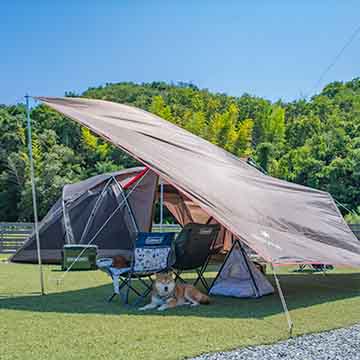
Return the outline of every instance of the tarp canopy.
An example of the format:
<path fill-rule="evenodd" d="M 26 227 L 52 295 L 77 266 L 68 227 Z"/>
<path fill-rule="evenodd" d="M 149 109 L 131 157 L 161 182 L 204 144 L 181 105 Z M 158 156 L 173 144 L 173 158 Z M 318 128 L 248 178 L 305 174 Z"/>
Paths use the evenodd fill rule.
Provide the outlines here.
<path fill-rule="evenodd" d="M 263 174 L 235 156 L 179 127 L 141 109 L 121 104 L 106 101 L 81 98 L 61 98 L 39 97 L 38 100 L 76 121 L 125 151 L 147 166 L 197 204 L 207 213 L 267 260 L 275 264 L 320 263 L 359 267 L 360 263 L 360 244 L 343 219 L 332 198 L 328 193 L 277 179 Z"/>

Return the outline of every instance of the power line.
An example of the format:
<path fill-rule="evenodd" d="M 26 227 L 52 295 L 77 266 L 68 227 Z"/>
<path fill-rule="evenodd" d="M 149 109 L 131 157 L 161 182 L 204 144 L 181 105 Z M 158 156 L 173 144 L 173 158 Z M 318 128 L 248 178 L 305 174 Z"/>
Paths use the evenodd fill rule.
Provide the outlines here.
<path fill-rule="evenodd" d="M 333 68 L 344 52 L 351 44 L 355 39 L 360 32 L 360 23 L 355 30 L 337 54 L 332 61 L 325 69 L 321 74 L 311 90 L 308 95 L 317 89 L 329 71 Z"/>

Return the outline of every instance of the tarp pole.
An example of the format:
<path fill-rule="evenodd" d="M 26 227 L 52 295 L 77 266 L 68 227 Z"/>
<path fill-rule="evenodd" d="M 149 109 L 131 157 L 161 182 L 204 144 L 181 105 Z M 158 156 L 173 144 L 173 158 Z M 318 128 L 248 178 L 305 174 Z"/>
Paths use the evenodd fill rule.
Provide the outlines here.
<path fill-rule="evenodd" d="M 276 285 L 278 290 L 279 295 L 283 308 L 286 318 L 288 325 L 289 336 L 292 337 L 293 325 L 293 323 L 286 303 L 285 298 L 280 285 L 280 282 L 277 276 L 275 269 L 275 267 L 271 263 L 272 270 L 275 280 Z"/>
<path fill-rule="evenodd" d="M 27 128 L 28 136 L 29 164 L 30 162 L 30 172 L 32 191 L 32 197 L 34 218 L 35 234 L 36 239 L 37 253 L 39 269 L 40 281 L 41 295 L 45 295 L 44 286 L 44 281 L 42 265 L 40 244 L 38 224 L 38 216 L 37 209 L 36 192 L 34 174 L 34 168 L 32 148 L 32 134 L 31 125 L 30 112 L 29 95 L 25 95 L 26 103 Z"/>
<path fill-rule="evenodd" d="M 163 214 L 164 194 L 164 187 L 162 179 L 160 179 L 160 229 L 162 232 L 163 228 Z"/>

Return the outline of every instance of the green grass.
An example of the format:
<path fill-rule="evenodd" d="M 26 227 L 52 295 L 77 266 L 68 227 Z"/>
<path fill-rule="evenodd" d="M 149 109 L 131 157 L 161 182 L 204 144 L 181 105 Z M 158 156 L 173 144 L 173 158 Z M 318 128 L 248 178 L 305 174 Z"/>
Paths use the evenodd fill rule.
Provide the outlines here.
<path fill-rule="evenodd" d="M 270 343 L 287 338 L 287 326 L 278 295 L 269 296 L 259 299 L 245 300 L 214 297 L 212 305 L 195 308 L 180 308 L 161 313 L 155 311 L 146 313 L 140 312 L 133 308 L 124 307 L 118 300 L 108 304 L 105 300 L 111 292 L 109 278 L 101 271 L 79 272 L 69 272 L 62 286 L 57 286 L 56 281 L 63 273 L 55 266 L 45 266 L 46 296 L 38 295 L 39 281 L 37 265 L 8 264 L 0 261 L 0 338 L 2 342 L 1 359 L 102 359 L 179 359 L 196 355 L 205 352 L 210 352 L 257 344 Z M 326 330 L 349 325 L 360 321 L 360 272 L 352 270 L 337 271 L 325 276 L 318 274 L 296 274 L 283 267 L 279 277 L 295 324 L 294 335 Z M 216 272 L 208 272 L 208 277 L 213 277 Z"/>

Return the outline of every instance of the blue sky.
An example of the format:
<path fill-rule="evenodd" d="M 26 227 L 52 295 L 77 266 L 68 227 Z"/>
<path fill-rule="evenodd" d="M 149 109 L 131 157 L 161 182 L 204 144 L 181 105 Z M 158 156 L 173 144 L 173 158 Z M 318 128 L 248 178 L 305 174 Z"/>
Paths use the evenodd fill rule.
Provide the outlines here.
<path fill-rule="evenodd" d="M 274 100 L 279 99 L 292 100 L 314 92 L 314 85 L 319 77 L 359 24 L 360 4 L 358 0 L 350 1 L 311 0 L 292 1 L 286 0 L 210 1 L 160 1 L 90 0 L 36 1 L 8 0 L 1 3 L 0 40 L 0 103 L 17 103 L 27 91 L 32 95 L 62 96 L 65 91 L 81 92 L 90 86 L 96 86 L 109 82 L 132 81 L 136 82 L 165 81 L 190 81 L 201 87 L 238 96 L 246 92 Z M 360 37 L 357 37 L 324 79 L 322 85 L 334 80 L 349 80 L 360 75 Z"/>

